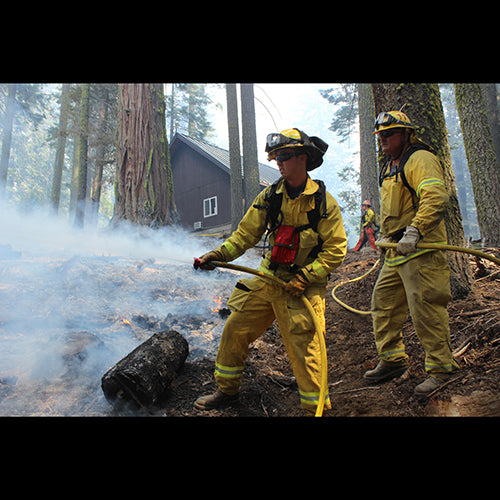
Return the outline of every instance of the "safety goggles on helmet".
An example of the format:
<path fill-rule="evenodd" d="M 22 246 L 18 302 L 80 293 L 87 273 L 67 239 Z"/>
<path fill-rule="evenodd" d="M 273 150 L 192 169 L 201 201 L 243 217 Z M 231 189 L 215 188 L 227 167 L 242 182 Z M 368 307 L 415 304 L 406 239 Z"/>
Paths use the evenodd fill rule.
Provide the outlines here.
<path fill-rule="evenodd" d="M 380 126 L 386 126 L 394 124 L 398 124 L 407 127 L 414 128 L 409 121 L 405 121 L 398 119 L 391 114 L 386 112 L 381 112 L 377 117 L 374 124 L 375 129 L 378 130 Z"/>
<path fill-rule="evenodd" d="M 280 133 L 273 133 L 267 135 L 266 142 L 266 147 L 265 151 L 270 152 L 274 150 L 289 146 L 297 145 L 301 145 L 305 142 L 300 137 L 299 139 L 287 136 Z"/>
<path fill-rule="evenodd" d="M 323 161 L 323 156 L 329 145 L 317 137 L 310 137 L 299 129 L 293 128 L 284 130 L 280 133 L 272 133 L 267 135 L 266 142 L 266 146 L 265 150 L 268 154 L 268 161 L 274 160 L 281 149 L 290 148 L 298 148 L 294 152 L 295 155 L 302 151 L 308 155 L 308 159 L 306 167 L 308 171 L 312 170 L 320 166 Z"/>

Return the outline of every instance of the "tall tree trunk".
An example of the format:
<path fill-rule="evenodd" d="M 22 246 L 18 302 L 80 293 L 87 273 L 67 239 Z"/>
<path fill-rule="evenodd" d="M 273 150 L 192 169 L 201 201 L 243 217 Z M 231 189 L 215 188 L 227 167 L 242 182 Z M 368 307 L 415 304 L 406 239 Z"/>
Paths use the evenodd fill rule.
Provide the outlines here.
<path fill-rule="evenodd" d="M 227 113 L 228 121 L 229 150 L 230 172 L 231 196 L 231 225 L 232 231 L 236 230 L 238 225 L 242 218 L 243 214 L 242 176 L 239 129 L 237 94 L 236 84 L 226 84 Z"/>
<path fill-rule="evenodd" d="M 255 116 L 254 93 L 253 84 L 241 84 L 242 129 L 243 147 L 243 168 L 244 176 L 243 183 L 244 187 L 243 190 L 245 201 L 245 212 L 249 208 L 260 191 L 260 178 L 258 164 L 256 129 Z"/>
<path fill-rule="evenodd" d="M 377 159 L 375 141 L 373 134 L 373 126 L 375 115 L 372 90 L 370 84 L 357 84 L 358 90 L 359 123 L 360 129 L 360 168 L 361 200 L 369 199 L 372 205 L 372 208 L 377 215 L 380 211 L 380 205 L 378 179 Z"/>
<path fill-rule="evenodd" d="M 174 222 L 175 209 L 169 149 L 166 134 L 164 93 L 162 84 L 119 84 L 119 111 L 117 141 L 116 201 L 114 210 L 113 223 L 124 220 L 143 225 L 162 226 Z"/>
<path fill-rule="evenodd" d="M 58 131 L 56 151 L 56 155 L 54 164 L 53 179 L 51 193 L 51 205 L 54 213 L 58 212 L 60 200 L 65 151 L 67 134 L 68 108 L 69 102 L 69 88 L 70 84 L 63 84 L 61 94 L 60 111 Z"/>
<path fill-rule="evenodd" d="M 84 227 L 87 185 L 87 164 L 88 142 L 89 105 L 90 101 L 90 84 L 83 84 L 80 105 L 80 121 L 79 130 L 78 153 L 78 177 L 75 217 L 75 226 Z"/>
<path fill-rule="evenodd" d="M 418 132 L 423 141 L 432 146 L 436 151 L 437 156 L 444 168 L 444 179 L 450 200 L 447 212 L 445 216 L 445 221 L 449 244 L 460 246 L 465 246 L 465 240 L 461 215 L 458 200 L 447 135 L 447 131 L 438 84 L 421 84 L 395 83 L 393 84 L 372 84 L 376 114 L 385 111 L 398 110 L 406 105 L 403 110 L 418 127 Z M 472 275 L 471 268 L 468 258 L 465 254 L 454 252 L 448 252 L 447 256 L 451 271 L 450 282 L 453 299 L 465 298 L 470 292 L 472 285 Z"/>
<path fill-rule="evenodd" d="M 455 96 L 462 129 L 465 148 L 473 189 L 481 237 L 486 239 L 488 245 L 500 246 L 500 169 L 496 156 L 489 124 L 486 114 L 486 107 L 482 94 L 480 84 L 455 84 Z"/>
<path fill-rule="evenodd" d="M 108 103 L 109 93 L 105 84 L 102 90 L 102 94 L 99 107 L 99 118 L 98 131 L 95 166 L 91 195 L 91 210 L 90 219 L 92 224 L 97 225 L 100 202 L 102 184 L 103 168 L 105 161 L 105 144 L 103 138 L 106 126 L 108 114 Z"/>
<path fill-rule="evenodd" d="M 2 145 L 0 161 L 0 199 L 4 196 L 6 188 L 7 182 L 8 165 L 10 156 L 14 110 L 15 99 L 17 88 L 17 84 L 10 84 L 8 92 L 7 101 L 3 122 Z"/>
<path fill-rule="evenodd" d="M 493 83 L 481 84 L 481 87 L 484 99 L 493 142 L 498 163 L 500 164 L 500 106 L 498 97 L 497 84 Z"/>

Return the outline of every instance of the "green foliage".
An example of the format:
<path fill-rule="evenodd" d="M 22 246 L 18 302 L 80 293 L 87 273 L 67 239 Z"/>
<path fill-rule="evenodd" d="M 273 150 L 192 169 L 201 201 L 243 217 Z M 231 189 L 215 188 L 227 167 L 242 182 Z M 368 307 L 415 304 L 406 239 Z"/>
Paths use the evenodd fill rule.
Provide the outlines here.
<path fill-rule="evenodd" d="M 358 115 L 358 96 L 356 84 L 340 84 L 333 88 L 326 90 L 321 90 L 320 95 L 336 107 L 329 130 L 335 132 L 340 138 L 340 142 L 342 143 L 348 140 L 354 129 L 357 125 Z"/>
<path fill-rule="evenodd" d="M 181 133 L 186 134 L 196 139 L 205 139 L 213 130 L 212 126 L 207 117 L 207 106 L 213 102 L 206 92 L 207 85 L 201 84 L 172 84 L 170 95 L 166 96 L 166 111 L 167 121 L 170 125 L 171 137 L 177 130 Z"/>

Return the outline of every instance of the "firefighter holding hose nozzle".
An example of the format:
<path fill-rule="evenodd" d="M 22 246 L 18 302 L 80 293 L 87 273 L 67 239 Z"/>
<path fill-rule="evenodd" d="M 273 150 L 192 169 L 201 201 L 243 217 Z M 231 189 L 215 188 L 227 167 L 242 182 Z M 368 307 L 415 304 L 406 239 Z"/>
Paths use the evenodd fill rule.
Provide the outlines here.
<path fill-rule="evenodd" d="M 319 399 L 321 379 L 321 363 L 320 342 L 312 320 L 301 299 L 303 294 L 310 302 L 324 330 L 325 294 L 328 274 L 343 262 L 347 248 L 347 240 L 339 207 L 336 201 L 325 189 L 323 182 L 311 179 L 307 173 L 321 165 L 328 145 L 318 137 L 310 137 L 301 130 L 294 128 L 267 135 L 266 146 L 269 161 L 276 160 L 282 177 L 258 195 L 233 234 L 218 248 L 202 256 L 195 263 L 195 268 L 210 270 L 215 268 L 209 261 L 231 262 L 257 244 L 264 235 L 271 247 L 262 260 L 259 269 L 262 274 L 278 278 L 287 284 L 285 288 L 278 287 L 259 277 L 239 280 L 228 302 L 231 313 L 226 322 L 222 335 L 215 364 L 215 379 L 218 387 L 215 393 L 197 398 L 195 408 L 206 410 L 228 406 L 237 401 L 249 345 L 277 320 L 298 386 L 301 405 L 307 414 L 314 415 Z M 331 408 L 328 393 L 325 394 L 324 408 Z"/>

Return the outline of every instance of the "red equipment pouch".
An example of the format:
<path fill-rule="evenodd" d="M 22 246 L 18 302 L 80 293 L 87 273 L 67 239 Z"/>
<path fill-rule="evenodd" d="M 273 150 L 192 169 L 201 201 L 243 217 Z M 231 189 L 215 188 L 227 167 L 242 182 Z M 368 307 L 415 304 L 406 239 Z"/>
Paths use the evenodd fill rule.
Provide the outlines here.
<path fill-rule="evenodd" d="M 291 226 L 281 225 L 277 231 L 274 244 L 271 255 L 271 261 L 277 264 L 281 264 L 292 265 L 295 259 L 298 247 L 300 236 L 300 232 L 296 230 L 297 228 Z"/>

